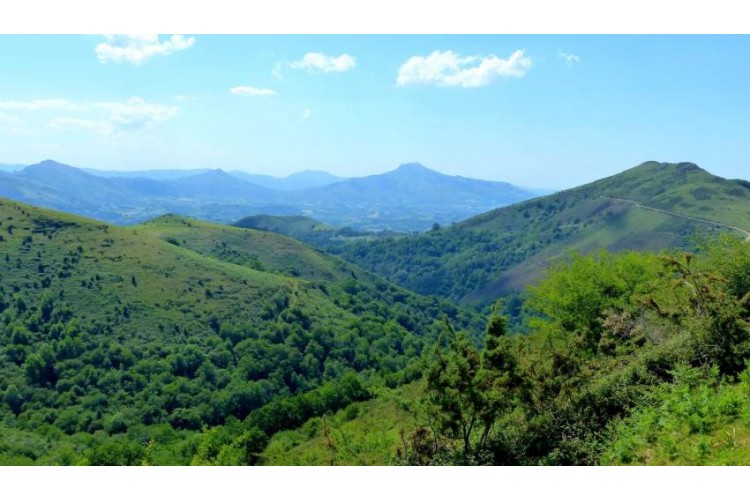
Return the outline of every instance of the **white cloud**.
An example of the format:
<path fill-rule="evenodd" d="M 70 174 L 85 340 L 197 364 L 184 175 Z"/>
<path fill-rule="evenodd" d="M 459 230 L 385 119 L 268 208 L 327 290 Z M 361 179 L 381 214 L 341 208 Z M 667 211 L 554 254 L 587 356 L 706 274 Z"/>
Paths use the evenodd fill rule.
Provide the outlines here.
<path fill-rule="evenodd" d="M 151 104 L 138 97 L 132 97 L 126 102 L 95 102 L 90 104 L 91 108 L 106 111 L 109 115 L 98 119 L 90 119 L 63 117 L 56 118 L 47 122 L 47 127 L 55 130 L 66 131 L 81 129 L 88 130 L 103 135 L 113 135 L 151 128 L 155 124 L 165 122 L 179 115 L 181 108 L 156 104 Z"/>
<path fill-rule="evenodd" d="M 580 63 L 580 57 L 576 55 L 572 54 L 565 53 L 564 51 L 560 50 L 559 51 L 559 58 L 565 60 L 565 61 L 570 68 L 574 62 L 576 63 Z"/>
<path fill-rule="evenodd" d="M 356 58 L 348 54 L 343 54 L 339 56 L 329 56 L 323 53 L 310 52 L 305 54 L 301 60 L 296 61 L 289 63 L 289 67 L 296 69 L 305 69 L 312 72 L 318 71 L 326 73 L 337 72 L 346 72 L 356 67 Z M 278 64 L 274 71 L 275 76 L 280 70 Z"/>
<path fill-rule="evenodd" d="M 450 51 L 436 51 L 427 56 L 414 56 L 410 58 L 400 67 L 397 78 L 397 85 L 402 86 L 420 84 L 424 85 L 455 86 L 466 88 L 484 86 L 489 84 L 496 78 L 523 77 L 533 64 L 531 58 L 525 55 L 523 50 L 516 50 L 506 60 L 493 55 L 484 57 L 474 56 L 463 56 Z"/>
<path fill-rule="evenodd" d="M 312 115 L 312 111 L 309 109 L 305 109 L 303 112 L 302 117 L 305 119 L 309 119 Z"/>
<path fill-rule="evenodd" d="M 180 109 L 176 107 L 157 104 L 150 104 L 138 97 L 132 97 L 124 103 L 114 102 L 104 102 L 94 103 L 93 106 L 98 108 L 107 110 L 111 112 L 108 122 L 112 127 L 114 132 L 123 132 L 136 129 L 147 128 L 157 123 L 164 122 L 179 115 Z"/>
<path fill-rule="evenodd" d="M 173 35 L 166 41 L 161 42 L 158 35 L 148 34 L 150 35 L 104 35 L 106 41 L 97 45 L 94 49 L 98 59 L 101 63 L 113 62 L 118 63 L 126 62 L 136 65 L 140 65 L 154 56 L 165 56 L 192 47 L 195 42 L 195 37 L 185 37 L 181 35 Z"/>
<path fill-rule="evenodd" d="M 63 99 L 37 99 L 39 100 L 23 101 L 0 101 L 0 109 L 8 109 L 29 111 L 50 110 L 82 110 L 86 107 Z"/>
<path fill-rule="evenodd" d="M 236 95 L 253 97 L 260 96 L 273 96 L 277 95 L 277 91 L 270 89 L 265 89 L 247 86 L 238 86 L 230 89 L 231 93 Z"/>

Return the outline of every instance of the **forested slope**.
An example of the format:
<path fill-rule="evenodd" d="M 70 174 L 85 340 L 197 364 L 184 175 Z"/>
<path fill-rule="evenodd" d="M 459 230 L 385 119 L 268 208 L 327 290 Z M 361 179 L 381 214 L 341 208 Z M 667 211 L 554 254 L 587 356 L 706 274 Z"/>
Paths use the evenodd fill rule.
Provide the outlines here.
<path fill-rule="evenodd" d="M 140 227 L 122 228 L 0 199 L 0 380 L 2 440 L 0 458 L 45 462 L 127 461 L 130 448 L 140 460 L 156 434 L 162 463 L 185 463 L 191 459 L 190 433 L 234 419 L 240 419 L 273 402 L 302 395 L 324 386 L 338 395 L 328 403 L 341 404 L 341 384 L 351 389 L 346 397 L 365 397 L 360 387 L 372 379 L 395 385 L 419 374 L 413 362 L 439 330 L 435 323 L 444 313 L 469 326 L 473 317 L 437 300 L 420 297 L 379 280 L 347 263 L 280 236 L 168 217 Z M 24 441 L 43 439 L 47 445 L 23 446 Z M 325 411 L 327 405 L 319 402 L 307 412 Z M 269 433 L 286 423 L 266 423 Z"/>

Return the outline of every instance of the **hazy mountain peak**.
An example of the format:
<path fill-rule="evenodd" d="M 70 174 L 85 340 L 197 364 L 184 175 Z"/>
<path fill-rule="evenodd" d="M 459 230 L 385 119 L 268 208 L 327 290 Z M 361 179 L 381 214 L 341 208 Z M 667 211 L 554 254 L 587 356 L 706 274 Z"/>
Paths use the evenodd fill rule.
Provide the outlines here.
<path fill-rule="evenodd" d="M 96 177 L 85 172 L 75 167 L 49 159 L 26 167 L 19 172 L 22 176 L 38 180 L 67 183 L 71 183 L 75 179 L 81 181 L 85 179 L 97 179 Z"/>
<path fill-rule="evenodd" d="M 407 173 L 433 172 L 436 172 L 417 162 L 412 163 L 408 163 L 400 165 L 394 172 Z"/>
<path fill-rule="evenodd" d="M 187 177 L 187 179 L 193 178 L 194 179 L 221 179 L 236 182 L 237 180 L 235 177 L 221 169 L 212 169 L 203 173 L 200 173 L 193 176 Z"/>
<path fill-rule="evenodd" d="M 27 166 L 24 170 L 29 170 L 48 169 L 52 169 L 79 170 L 74 167 L 49 159 L 47 159 L 35 164 Z"/>

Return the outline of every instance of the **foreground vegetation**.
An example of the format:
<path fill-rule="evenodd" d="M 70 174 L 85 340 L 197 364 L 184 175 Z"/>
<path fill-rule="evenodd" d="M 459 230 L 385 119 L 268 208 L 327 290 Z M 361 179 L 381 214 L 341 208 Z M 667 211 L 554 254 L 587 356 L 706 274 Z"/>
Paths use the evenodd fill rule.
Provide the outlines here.
<path fill-rule="evenodd" d="M 368 431 L 367 416 L 346 408 L 330 421 L 324 432 L 308 424 L 282 440 L 273 440 L 264 454 L 271 460 L 338 460 L 342 463 L 358 463 L 358 455 L 336 454 L 337 450 L 369 445 L 373 456 L 389 457 L 381 463 L 426 464 L 750 464 L 750 406 L 747 399 L 750 351 L 750 246 L 735 238 L 729 237 L 702 245 L 701 254 L 601 254 L 574 257 L 554 268 L 548 277 L 531 290 L 526 306 L 534 315 L 531 335 L 512 335 L 502 315 L 494 314 L 489 320 L 483 349 L 446 321 L 439 344 L 423 357 L 423 379 L 408 398 L 383 397 L 370 403 L 384 417 L 379 426 L 403 437 L 398 441 Z M 279 451 L 297 451 L 296 459 Z"/>

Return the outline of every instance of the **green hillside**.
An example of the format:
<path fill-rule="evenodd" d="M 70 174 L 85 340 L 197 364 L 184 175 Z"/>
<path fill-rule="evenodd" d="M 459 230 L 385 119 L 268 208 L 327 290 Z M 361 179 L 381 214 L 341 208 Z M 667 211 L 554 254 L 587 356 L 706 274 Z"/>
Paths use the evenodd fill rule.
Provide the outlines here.
<path fill-rule="evenodd" d="M 617 175 L 576 188 L 492 211 L 446 228 L 415 236 L 351 242 L 340 251 L 344 258 L 394 282 L 423 294 L 433 294 L 466 304 L 487 304 L 502 294 L 522 290 L 525 285 L 538 279 L 554 260 L 564 257 L 571 251 L 589 252 L 601 248 L 612 250 L 658 250 L 668 248 L 691 248 L 695 233 L 730 232 L 742 237 L 750 237 L 750 190 L 745 183 L 715 177 L 691 163 L 672 164 L 648 162 Z"/>
<path fill-rule="evenodd" d="M 122 228 L 0 199 L 0 462 L 27 463 L 102 463 L 150 460 L 161 463 L 187 463 L 196 452 L 190 436 L 203 428 L 243 419 L 271 405 L 288 400 L 307 405 L 302 415 L 311 416 L 367 395 L 357 388 L 371 380 L 393 385 L 408 381 L 419 373 L 414 364 L 423 349 L 440 331 L 435 321 L 445 314 L 476 330 L 473 317 L 435 299 L 419 297 L 368 275 L 358 268 L 285 237 L 167 216 L 139 227 Z M 258 426 L 271 433 L 297 421 L 265 421 Z"/>
<path fill-rule="evenodd" d="M 338 281 L 351 278 L 356 269 L 353 265 L 339 259 L 331 257 L 294 239 L 269 232 L 244 229 L 171 215 L 167 215 L 145 223 L 138 228 L 173 244 L 224 261 L 263 271 L 301 277 L 309 280 Z M 361 274 L 369 276 L 363 270 Z"/>

